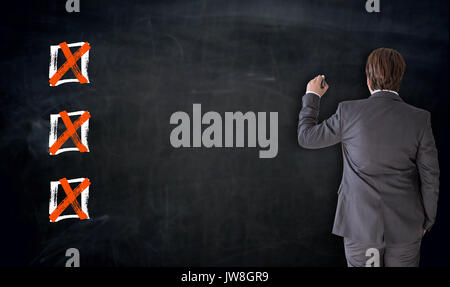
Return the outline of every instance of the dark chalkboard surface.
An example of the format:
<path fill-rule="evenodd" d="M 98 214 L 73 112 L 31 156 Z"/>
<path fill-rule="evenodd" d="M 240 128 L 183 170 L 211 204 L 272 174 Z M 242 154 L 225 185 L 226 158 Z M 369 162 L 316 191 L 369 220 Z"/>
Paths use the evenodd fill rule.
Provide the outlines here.
<path fill-rule="evenodd" d="M 381 1 L 381 13 L 367 13 L 362 0 L 292 1 L 118 1 L 81 0 L 81 13 L 65 12 L 65 1 L 45 0 L 2 4 L 0 101 L 2 226 L 0 265 L 30 265 L 65 266 L 65 250 L 72 247 L 80 249 L 82 266 L 268 266 L 345 265 L 342 239 L 331 234 L 342 164 L 339 145 L 320 150 L 304 150 L 296 142 L 297 117 L 307 81 L 319 73 L 325 74 L 330 88 L 322 101 L 320 120 L 332 115 L 340 101 L 368 97 L 364 71 L 365 60 L 372 49 L 389 46 L 400 51 L 408 64 L 400 94 L 406 102 L 430 111 L 441 164 L 441 195 L 436 225 L 422 244 L 422 265 L 448 265 L 449 222 L 448 173 L 448 84 L 449 70 L 448 1 Z M 191 114 L 193 103 L 201 103 L 203 111 L 278 112 L 278 155 L 271 159 L 260 159 L 256 148 L 173 148 L 170 143 L 170 116 L 178 110 Z M 68 152 L 51 157 L 48 152 L 50 115 L 63 111 L 88 110 L 90 114 L 89 153 Z M 70 83 L 51 88 L 48 83 L 50 46 L 65 42 L 87 42 L 91 45 L 89 67 L 90 84 Z M 67 219 L 56 223 L 49 223 L 50 182 L 63 178 L 87 177 L 91 180 L 89 203 L 90 220 Z"/>

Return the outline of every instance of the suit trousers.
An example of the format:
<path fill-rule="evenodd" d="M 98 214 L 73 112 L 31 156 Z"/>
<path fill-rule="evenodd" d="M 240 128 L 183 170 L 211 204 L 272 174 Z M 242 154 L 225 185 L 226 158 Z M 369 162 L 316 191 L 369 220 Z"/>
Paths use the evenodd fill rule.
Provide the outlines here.
<path fill-rule="evenodd" d="M 395 244 L 388 244 L 384 243 L 380 244 L 363 243 L 352 240 L 348 238 L 344 238 L 345 255 L 346 257 L 348 267 L 372 267 L 370 266 L 379 267 L 419 267 L 420 253 L 421 239 L 411 243 Z"/>

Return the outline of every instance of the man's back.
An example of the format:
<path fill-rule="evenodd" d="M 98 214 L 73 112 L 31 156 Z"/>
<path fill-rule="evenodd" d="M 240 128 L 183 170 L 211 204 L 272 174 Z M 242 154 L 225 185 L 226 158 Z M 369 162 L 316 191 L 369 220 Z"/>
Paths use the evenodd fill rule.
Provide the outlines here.
<path fill-rule="evenodd" d="M 428 112 L 414 107 L 405 103 L 400 97 L 395 94 L 387 92 L 378 92 L 367 99 L 341 102 L 341 110 L 343 129 L 342 142 L 359 171 L 374 176 L 381 175 L 392 175 L 400 176 L 406 172 L 417 171 L 415 162 L 421 134 L 425 128 Z"/>

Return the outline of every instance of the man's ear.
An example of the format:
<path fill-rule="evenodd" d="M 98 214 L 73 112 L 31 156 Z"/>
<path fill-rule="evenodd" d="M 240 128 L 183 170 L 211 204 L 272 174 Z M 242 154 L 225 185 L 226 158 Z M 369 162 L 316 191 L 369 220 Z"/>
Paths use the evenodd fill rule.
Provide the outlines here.
<path fill-rule="evenodd" d="M 370 82 L 369 78 L 365 78 L 367 79 L 367 86 L 370 92 L 372 92 L 371 85 L 370 87 Z"/>

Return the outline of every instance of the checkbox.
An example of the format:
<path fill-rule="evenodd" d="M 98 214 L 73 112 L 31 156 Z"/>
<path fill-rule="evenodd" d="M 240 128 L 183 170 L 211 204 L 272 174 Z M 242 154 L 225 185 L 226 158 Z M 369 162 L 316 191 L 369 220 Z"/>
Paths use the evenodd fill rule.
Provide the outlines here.
<path fill-rule="evenodd" d="M 89 193 L 89 188 L 90 182 L 88 178 L 80 178 L 68 180 L 65 177 L 57 181 L 51 181 L 50 185 L 49 217 L 51 222 L 58 222 L 58 221 L 70 218 L 78 218 L 82 220 L 89 219 L 88 205 Z M 58 191 L 60 186 L 61 186 L 67 197 L 58 204 Z M 72 206 L 76 214 L 61 215 L 66 209 L 70 205 Z M 80 183 L 73 191 L 70 185 L 72 183 Z M 79 194 L 81 198 L 81 206 L 77 199 Z"/>
<path fill-rule="evenodd" d="M 88 42 L 81 42 L 69 44 L 63 42 L 58 45 L 50 45 L 49 84 L 54 87 L 65 83 L 74 82 L 79 82 L 80 84 L 84 84 L 89 83 L 88 68 L 89 58 L 89 54 L 90 46 Z M 58 68 L 58 54 L 60 50 L 61 50 L 66 58 L 66 62 Z M 67 72 L 70 68 L 75 76 L 75 78 L 65 79 L 61 79 Z M 73 47 L 80 47 L 74 54 L 69 50 Z M 81 59 L 81 71 L 77 64 L 77 60 Z"/>
<path fill-rule="evenodd" d="M 90 115 L 88 111 L 80 111 L 69 113 L 63 111 L 58 114 L 50 114 L 49 151 L 50 155 L 57 155 L 64 152 L 74 151 L 85 152 L 89 152 L 88 138 L 89 126 L 89 121 Z M 62 119 L 66 127 L 66 131 L 64 131 L 58 138 L 58 123 L 60 118 Z M 70 137 L 75 145 L 74 147 L 61 148 L 62 146 Z M 73 122 L 70 120 L 70 116 L 80 116 L 77 120 Z M 80 128 L 80 136 L 78 136 L 77 129 Z"/>

